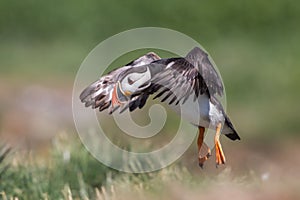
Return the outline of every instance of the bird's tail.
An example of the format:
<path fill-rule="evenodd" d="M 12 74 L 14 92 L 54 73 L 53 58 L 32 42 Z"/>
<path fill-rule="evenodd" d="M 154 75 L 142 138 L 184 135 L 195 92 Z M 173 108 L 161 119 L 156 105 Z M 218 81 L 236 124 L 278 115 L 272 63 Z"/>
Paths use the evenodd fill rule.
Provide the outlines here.
<path fill-rule="evenodd" d="M 227 115 L 225 113 L 225 121 L 224 126 L 222 132 L 224 134 L 229 138 L 232 140 L 240 140 L 240 138 L 232 123 Z"/>

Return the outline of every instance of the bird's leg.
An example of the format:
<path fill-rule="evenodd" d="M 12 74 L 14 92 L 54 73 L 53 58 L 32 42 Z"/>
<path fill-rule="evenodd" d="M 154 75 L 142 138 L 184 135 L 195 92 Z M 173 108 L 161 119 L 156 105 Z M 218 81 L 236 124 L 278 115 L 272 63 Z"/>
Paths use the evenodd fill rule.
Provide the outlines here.
<path fill-rule="evenodd" d="M 198 146 L 198 159 L 199 165 L 202 169 L 203 167 L 204 162 L 208 159 L 211 154 L 211 151 L 204 142 L 203 143 L 204 138 L 205 128 L 203 127 L 198 127 L 198 129 L 199 133 L 197 142 Z M 205 153 L 204 154 L 200 153 L 203 152 L 204 149 Z M 204 143 L 204 145 L 202 144 Z M 206 146 L 206 150 L 205 148 Z"/>
<path fill-rule="evenodd" d="M 221 146 L 220 139 L 221 129 L 222 125 L 223 124 L 219 123 L 216 128 L 216 132 L 214 140 L 215 144 L 216 160 L 216 164 L 217 166 L 221 164 L 225 164 L 225 156 Z"/>

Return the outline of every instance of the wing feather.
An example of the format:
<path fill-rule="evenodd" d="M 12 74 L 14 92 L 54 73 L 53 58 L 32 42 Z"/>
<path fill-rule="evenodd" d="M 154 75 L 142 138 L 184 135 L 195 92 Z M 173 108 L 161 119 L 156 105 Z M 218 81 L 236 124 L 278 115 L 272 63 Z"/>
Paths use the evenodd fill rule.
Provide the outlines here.
<path fill-rule="evenodd" d="M 111 103 L 113 90 L 121 74 L 130 69 L 136 67 L 142 66 L 150 63 L 155 60 L 160 58 L 153 52 L 148 53 L 120 68 L 114 70 L 110 72 L 106 75 L 101 77 L 101 78 L 93 83 L 82 91 L 80 95 L 80 99 L 85 105 L 87 107 L 91 106 L 94 109 L 98 108 L 100 112 L 104 110 L 109 109 L 109 114 L 111 114 L 115 111 L 121 107 L 119 106 L 113 108 Z M 122 112 L 129 107 L 131 109 L 135 109 L 138 107 L 142 108 L 145 104 L 148 97 L 147 95 L 140 94 L 139 93 L 140 97 L 132 97 L 126 104 L 126 105 L 121 108 L 120 112 Z"/>
<path fill-rule="evenodd" d="M 206 85 L 207 85 L 210 95 L 214 96 L 214 95 L 218 94 L 219 96 L 223 96 L 224 91 L 224 87 L 222 81 L 209 57 L 208 53 L 207 53 L 199 47 L 196 47 L 190 51 L 185 58 L 190 64 L 199 70 L 199 72 L 203 78 Z"/>
<path fill-rule="evenodd" d="M 199 97 L 199 95 L 205 94 L 209 97 L 217 95 L 222 96 L 223 94 L 223 86 L 222 81 L 217 72 L 212 62 L 210 61 L 209 56 L 205 51 L 197 47 L 189 52 L 185 58 L 177 58 L 163 59 L 152 62 L 151 65 L 161 65 L 161 64 L 165 65 L 165 68 L 154 76 L 151 80 L 151 83 L 149 87 L 144 89 L 143 94 L 148 92 L 151 94 L 156 93 L 155 99 L 160 98 L 162 102 L 166 101 L 170 98 L 169 104 L 174 104 L 185 103 L 190 96 L 193 95 L 194 101 Z"/>
<path fill-rule="evenodd" d="M 153 70 L 152 78 L 149 82 L 145 83 L 140 87 L 144 89 L 133 94 L 126 104 L 120 107 L 120 113 L 124 112 L 128 107 L 130 112 L 138 108 L 142 108 L 145 104 L 150 95 L 155 94 L 153 99 L 160 98 L 162 102 L 167 101 L 170 105 L 173 104 L 177 105 L 180 103 L 184 104 L 191 95 L 193 95 L 195 101 L 200 94 L 205 94 L 209 96 L 214 96 L 217 94 L 222 97 L 223 93 L 223 84 L 213 64 L 210 60 L 208 54 L 200 48 L 196 47 L 188 53 L 185 59 L 181 57 L 177 58 L 161 59 L 157 56 L 149 60 L 149 53 L 131 62 L 125 66 L 111 72 L 107 75 L 102 77 L 83 91 L 80 96 L 81 101 L 87 106 L 92 106 L 92 108 L 99 108 L 100 112 L 110 107 L 110 114 L 119 108 L 112 108 L 111 105 L 112 92 L 115 85 L 118 80 L 118 76 L 126 70 L 133 67 L 145 67 L 147 64 L 149 68 L 153 67 L 161 70 Z M 152 52 L 151 55 L 155 55 Z"/>
<path fill-rule="evenodd" d="M 156 61 L 150 64 L 155 65 L 155 64 L 159 65 L 164 64 L 165 68 L 161 71 L 154 75 L 150 82 L 151 82 L 150 86 L 144 89 L 142 93 L 147 93 L 151 94 L 156 93 L 154 99 L 160 98 L 162 102 L 169 100 L 169 105 L 174 104 L 176 105 L 180 103 L 181 100 L 183 104 L 187 100 L 190 95 L 194 94 L 195 98 L 206 91 L 208 91 L 206 85 L 201 82 L 205 82 L 204 81 L 198 70 L 187 61 L 183 58 L 173 58 L 169 59 L 164 59 Z M 168 64 L 172 62 L 172 66 Z"/>

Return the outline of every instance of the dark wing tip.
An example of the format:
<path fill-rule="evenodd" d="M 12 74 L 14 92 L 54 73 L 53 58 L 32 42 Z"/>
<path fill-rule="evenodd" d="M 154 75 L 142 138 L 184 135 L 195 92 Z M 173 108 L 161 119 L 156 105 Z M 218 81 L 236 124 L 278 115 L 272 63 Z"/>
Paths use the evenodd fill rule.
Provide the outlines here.
<path fill-rule="evenodd" d="M 100 81 L 102 80 L 98 80 L 96 81 L 85 88 L 81 93 L 79 97 L 81 101 L 82 102 L 86 102 L 89 98 L 93 94 L 100 89 L 100 86 L 102 82 Z"/>
<path fill-rule="evenodd" d="M 208 56 L 208 53 L 199 47 L 194 47 L 186 56 L 186 58 L 191 58 L 192 56 L 192 58 L 196 56 Z"/>
<path fill-rule="evenodd" d="M 81 101 L 81 102 L 85 102 L 85 101 L 90 94 L 91 96 L 93 88 L 90 86 L 88 86 L 88 87 L 84 89 L 81 93 L 79 97 Z"/>
<path fill-rule="evenodd" d="M 217 95 L 222 96 L 223 96 L 224 87 L 221 79 L 215 67 L 216 67 L 212 61 L 209 55 L 204 49 L 197 47 L 195 47 L 189 52 L 185 58 L 192 65 L 199 70 L 199 72 L 203 78 L 208 88 L 211 95 L 219 94 Z"/>
<path fill-rule="evenodd" d="M 106 85 L 105 83 L 104 85 L 102 80 L 98 80 L 87 87 L 83 90 L 79 96 L 79 100 L 80 99 L 83 104 L 84 102 L 85 107 L 90 107 L 91 105 L 92 109 L 100 108 L 99 109 L 99 111 L 101 111 L 109 107 L 110 105 L 110 100 L 108 94 L 103 89 L 102 91 L 100 90 L 106 87 Z"/>

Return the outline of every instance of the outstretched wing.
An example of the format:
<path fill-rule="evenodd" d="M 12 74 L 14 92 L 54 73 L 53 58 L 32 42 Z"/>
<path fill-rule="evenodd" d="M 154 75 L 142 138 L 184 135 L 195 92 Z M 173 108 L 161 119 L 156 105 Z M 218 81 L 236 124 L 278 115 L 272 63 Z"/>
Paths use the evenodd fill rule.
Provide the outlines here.
<path fill-rule="evenodd" d="M 160 68 L 150 81 L 151 85 L 147 88 L 142 91 L 143 95 L 148 97 L 151 94 L 156 93 L 156 96 L 153 98 L 160 98 L 162 102 L 167 101 L 170 105 L 173 104 L 185 103 L 188 98 L 193 97 L 195 101 L 199 95 L 205 94 L 209 97 L 214 96 L 217 94 L 221 96 L 223 95 L 223 85 L 221 80 L 213 65 L 210 61 L 207 53 L 200 49 L 201 48 L 196 47 L 188 53 L 185 58 L 177 58 L 163 59 L 155 61 L 150 64 L 153 67 Z M 137 107 L 141 105 L 134 105 Z M 156 67 L 158 66 L 164 66 L 162 67 Z M 140 102 L 135 102 L 137 104 Z"/>
<path fill-rule="evenodd" d="M 129 68 L 127 65 L 123 67 L 115 70 L 108 73 L 107 75 L 103 76 L 98 80 L 93 83 L 83 90 L 81 94 L 80 93 L 80 98 L 81 102 L 85 103 L 86 108 L 87 107 L 92 106 L 93 109 L 99 108 L 99 111 L 102 111 L 108 108 L 111 104 L 112 95 L 113 89 L 118 79 L 118 77 L 121 73 Z"/>
<path fill-rule="evenodd" d="M 196 47 L 190 51 L 185 58 L 190 64 L 199 70 L 199 72 L 203 78 L 204 81 L 208 88 L 210 95 L 213 96 L 217 94 L 220 96 L 222 96 L 224 92 L 224 88 L 222 82 L 222 81 L 212 63 L 209 58 L 209 55 L 203 50 L 198 47 Z"/>
<path fill-rule="evenodd" d="M 132 61 L 126 65 L 110 72 L 107 75 L 103 76 L 98 80 L 93 83 L 83 90 L 81 94 L 80 93 L 80 98 L 81 102 L 85 103 L 86 108 L 90 106 L 94 109 L 98 108 L 100 112 L 104 110 L 109 108 L 109 113 L 111 113 L 115 111 L 119 107 L 112 108 L 111 103 L 113 90 L 121 74 L 125 72 L 127 70 L 134 67 L 138 67 L 142 65 L 148 64 L 155 60 L 159 59 L 159 57 L 155 54 L 151 52 L 141 56 L 141 57 L 137 59 Z M 137 97 L 133 97 L 133 98 L 129 100 L 128 104 L 132 101 L 136 101 Z"/>
<path fill-rule="evenodd" d="M 151 81 L 151 85 L 149 89 L 148 88 L 146 93 L 152 93 L 150 94 L 156 93 L 155 99 L 160 98 L 162 102 L 169 100 L 169 104 L 176 104 L 176 105 L 180 102 L 184 103 L 192 94 L 195 101 L 200 94 L 208 93 L 208 89 L 203 78 L 197 69 L 192 65 L 184 58 L 172 58 L 170 59 L 163 60 L 153 63 L 159 65 L 164 64 L 165 68 L 161 72 L 157 73 Z"/>
<path fill-rule="evenodd" d="M 131 97 L 119 111 L 122 112 L 128 108 L 131 112 L 137 108 L 142 108 L 151 94 L 157 94 L 154 98 L 160 98 L 162 102 L 166 101 L 170 104 L 174 104 L 185 103 L 187 99 L 193 95 L 195 101 L 200 94 L 205 94 L 209 97 L 217 95 L 223 96 L 223 86 L 222 81 L 210 60 L 208 54 L 198 47 L 196 47 L 189 52 L 185 58 L 178 58 L 160 59 L 155 53 L 149 53 L 131 62 L 125 66 L 109 73 L 108 75 L 104 76 L 84 90 L 80 96 L 81 101 L 85 103 L 87 106 L 91 106 L 94 108 L 99 108 L 100 111 L 110 108 L 113 89 L 118 80 L 120 74 L 133 67 L 145 67 L 145 64 L 151 71 L 152 79 L 140 87 L 144 90 L 139 90 L 131 96 Z M 110 113 L 114 112 L 119 107 L 113 108 L 111 106 Z"/>

